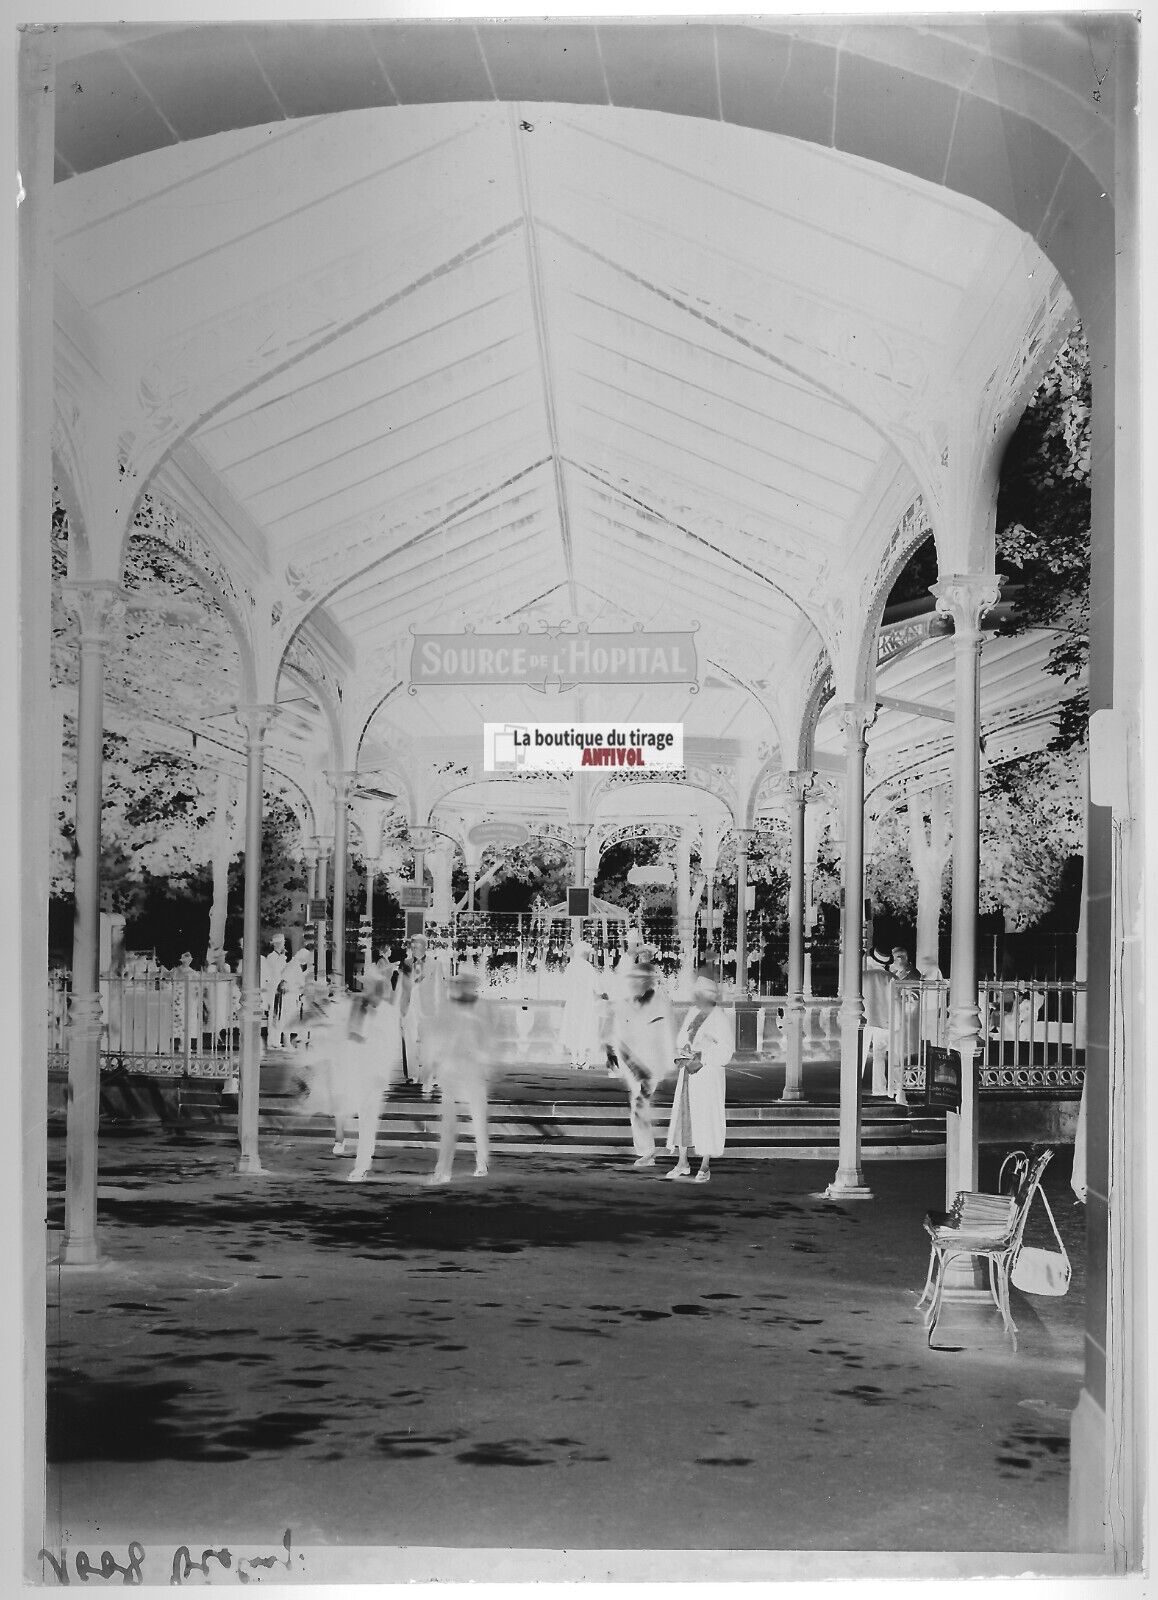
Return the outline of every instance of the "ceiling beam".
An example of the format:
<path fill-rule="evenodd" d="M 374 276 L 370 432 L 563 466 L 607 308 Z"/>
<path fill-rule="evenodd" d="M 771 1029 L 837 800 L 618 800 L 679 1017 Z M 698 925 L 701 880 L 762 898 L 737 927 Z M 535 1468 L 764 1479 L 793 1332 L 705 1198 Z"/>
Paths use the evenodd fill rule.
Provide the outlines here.
<path fill-rule="evenodd" d="M 578 617 L 578 604 L 574 575 L 574 561 L 566 486 L 559 441 L 549 334 L 542 269 L 522 124 L 521 108 L 513 104 L 508 109 L 508 120 L 523 216 L 528 275 L 539 363 L 539 372 L 551 453 L 561 540 L 566 571 L 571 615 Z"/>
<path fill-rule="evenodd" d="M 877 707 L 910 714 L 915 716 L 931 718 L 952 723 L 956 719 L 953 711 L 921 702 L 917 702 L 890 696 L 877 694 L 876 699 Z"/>

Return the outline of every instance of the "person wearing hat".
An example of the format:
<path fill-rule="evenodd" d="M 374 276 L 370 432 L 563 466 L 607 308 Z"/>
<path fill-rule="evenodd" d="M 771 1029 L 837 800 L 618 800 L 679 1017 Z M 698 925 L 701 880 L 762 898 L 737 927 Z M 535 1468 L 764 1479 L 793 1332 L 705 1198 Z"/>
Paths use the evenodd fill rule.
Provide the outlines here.
<path fill-rule="evenodd" d="M 288 959 L 284 933 L 276 933 L 271 940 L 271 949 L 260 958 L 260 976 L 263 1010 L 268 1046 L 280 1048 L 283 1043 L 280 985 Z"/>
<path fill-rule="evenodd" d="M 627 998 L 620 1001 L 615 1008 L 614 1049 L 618 1074 L 627 1086 L 631 1128 L 637 1169 L 655 1165 L 655 1139 L 652 1126 L 651 1100 L 658 1083 L 674 1072 L 674 1034 L 670 1006 L 658 988 L 655 968 L 649 961 L 632 961 L 626 968 Z"/>
<path fill-rule="evenodd" d="M 891 985 L 890 970 L 891 954 L 874 944 L 864 963 L 862 974 L 862 996 L 865 1012 L 864 1037 L 864 1065 L 866 1069 L 870 1052 L 872 1063 L 871 1095 L 884 1098 L 888 1095 L 889 1018 Z"/>
<path fill-rule="evenodd" d="M 437 1081 L 441 1102 L 439 1150 L 433 1174 L 424 1181 L 429 1186 L 449 1185 L 452 1180 L 460 1106 L 466 1109 L 470 1118 L 476 1154 L 475 1176 L 486 1176 L 489 1166 L 488 1102 L 489 1079 L 498 1055 L 491 1007 L 479 1001 L 478 973 L 472 965 L 465 963 L 449 981 L 448 1003 L 428 1028 L 424 1040 L 423 1088 L 429 1094 Z"/>
<path fill-rule="evenodd" d="M 726 1136 L 726 1089 L 725 1068 L 735 1051 L 735 1026 L 732 1014 L 719 1005 L 719 987 L 712 972 L 705 968 L 696 973 L 692 1003 L 676 1039 L 675 1052 L 678 1072 L 666 1147 L 677 1154 L 677 1163 L 664 1177 L 706 1183 L 710 1178 L 710 1158 L 723 1153 Z M 700 1167 L 693 1180 L 688 1158 L 693 1147 L 700 1159 Z"/>
<path fill-rule="evenodd" d="M 598 990 L 599 978 L 589 960 L 594 953 L 593 947 L 581 939 L 572 948 L 572 953 L 564 974 L 564 988 L 565 1000 L 560 1027 L 560 1043 L 567 1052 L 573 1069 L 586 1069 L 602 1055 L 601 1043 Z"/>

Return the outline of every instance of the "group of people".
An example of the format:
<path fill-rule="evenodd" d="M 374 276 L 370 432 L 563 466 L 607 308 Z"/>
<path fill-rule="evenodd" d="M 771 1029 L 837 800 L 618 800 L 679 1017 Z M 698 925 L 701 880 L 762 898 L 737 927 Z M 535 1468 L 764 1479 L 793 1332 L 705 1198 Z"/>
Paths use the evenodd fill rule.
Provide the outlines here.
<path fill-rule="evenodd" d="M 658 1085 L 675 1075 L 676 1082 L 666 1147 L 678 1157 L 667 1178 L 692 1178 L 688 1156 L 693 1147 L 701 1163 L 693 1181 L 709 1182 L 711 1157 L 723 1152 L 726 1135 L 726 1092 L 724 1068 L 736 1049 L 732 1015 L 719 1005 L 719 985 L 706 969 L 695 976 L 692 1005 L 677 1030 L 652 952 L 636 930 L 631 930 L 614 968 L 599 971 L 591 965 L 592 947 L 581 940 L 575 945 L 567 971 L 567 989 L 560 1036 L 574 1067 L 585 1068 L 602 1065 L 626 1085 L 636 1167 L 654 1166 L 656 1145 L 652 1103 Z"/>
<path fill-rule="evenodd" d="M 435 1170 L 426 1182 L 437 1186 L 451 1182 L 460 1107 L 468 1112 L 474 1138 L 477 1176 L 486 1175 L 489 1163 L 487 1115 L 488 1082 L 497 1058 L 495 1031 L 488 1007 L 478 1005 L 478 973 L 468 964 L 451 976 L 444 951 L 430 951 L 426 938 L 418 934 L 402 949 L 380 955 L 357 993 L 337 999 L 316 996 L 304 1016 L 309 1032 L 305 1055 L 311 1073 L 306 1109 L 331 1115 L 335 1126 L 334 1156 L 348 1153 L 347 1126 L 356 1126 L 355 1162 L 347 1181 L 362 1182 L 369 1178 L 383 1099 L 401 1081 L 417 1083 L 428 1098 L 438 1086 L 441 1100 L 440 1134 Z"/>
<path fill-rule="evenodd" d="M 428 1185 L 451 1183 L 461 1109 L 469 1115 L 475 1150 L 475 1175 L 484 1176 L 489 1168 L 488 1103 L 490 1082 L 501 1055 L 492 1006 L 480 1003 L 478 970 L 466 963 L 452 976 L 445 966 L 445 952 L 432 951 L 420 935 L 402 950 L 380 955 L 357 994 L 334 998 L 320 993 L 309 997 L 301 1020 L 309 1035 L 302 1059 L 310 1080 L 304 1109 L 334 1118 L 334 1155 L 348 1154 L 347 1127 L 355 1126 L 354 1164 L 347 1181 L 362 1182 L 369 1178 L 384 1097 L 404 1079 L 417 1083 L 428 1098 L 438 1086 L 441 1102 L 438 1152 Z M 674 1076 L 675 1088 L 666 1146 L 677 1159 L 666 1177 L 707 1183 L 712 1157 L 722 1153 L 726 1136 L 724 1067 L 734 1054 L 734 1025 L 729 1012 L 719 1005 L 719 987 L 707 971 L 697 975 L 692 1004 L 678 1029 L 651 956 L 637 934 L 593 998 L 602 1061 L 626 1088 L 636 1168 L 654 1167 L 657 1158 L 652 1104 L 658 1086 Z M 699 1157 L 699 1171 L 691 1172 L 691 1153 Z"/>

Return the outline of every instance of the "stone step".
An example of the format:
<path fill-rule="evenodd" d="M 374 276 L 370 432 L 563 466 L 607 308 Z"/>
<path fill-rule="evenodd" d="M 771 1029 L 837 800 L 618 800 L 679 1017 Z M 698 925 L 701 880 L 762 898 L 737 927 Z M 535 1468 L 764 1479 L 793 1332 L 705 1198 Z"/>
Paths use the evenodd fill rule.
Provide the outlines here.
<path fill-rule="evenodd" d="M 489 1107 L 489 1128 L 493 1149 L 506 1153 L 528 1151 L 617 1156 L 631 1152 L 631 1139 L 624 1097 L 611 1097 L 604 1090 L 598 1099 L 579 1104 L 548 1100 L 533 1102 L 497 1101 Z M 826 1105 L 729 1104 L 727 1156 L 742 1159 L 837 1159 L 839 1131 L 839 1107 Z M 944 1116 L 882 1102 L 866 1104 L 862 1124 L 862 1149 L 866 1159 L 935 1159 L 945 1156 Z M 440 1116 L 438 1101 L 425 1101 L 416 1090 L 405 1087 L 385 1102 L 378 1122 L 378 1150 L 431 1148 L 437 1141 Z M 261 1129 L 265 1135 L 330 1140 L 333 1131 L 330 1119 L 295 1111 L 292 1097 L 262 1094 Z M 662 1145 L 666 1124 L 666 1108 L 656 1105 L 656 1136 Z"/>

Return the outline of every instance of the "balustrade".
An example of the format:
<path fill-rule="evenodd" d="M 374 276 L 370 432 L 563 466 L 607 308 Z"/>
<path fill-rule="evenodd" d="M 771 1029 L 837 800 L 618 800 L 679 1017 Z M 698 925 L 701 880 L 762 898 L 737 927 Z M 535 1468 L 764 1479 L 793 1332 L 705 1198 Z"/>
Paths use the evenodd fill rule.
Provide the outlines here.
<path fill-rule="evenodd" d="M 142 976 L 118 976 L 101 978 L 99 988 L 101 1007 L 100 1070 L 145 1072 L 155 1076 L 193 1076 L 226 1079 L 236 1075 L 239 1052 L 239 1023 L 240 977 L 234 973 L 177 973 Z M 48 991 L 49 1070 L 66 1070 L 71 978 L 64 972 L 51 973 Z"/>
<path fill-rule="evenodd" d="M 1061 1097 L 1079 1096 L 1084 1082 L 1085 1042 L 1081 1035 L 1081 1007 L 1075 1002 L 1086 991 L 1083 983 L 1035 980 L 1025 981 L 984 981 L 978 985 L 978 1009 L 982 1019 L 976 1068 L 979 1090 L 984 1093 L 1043 1094 Z M 898 1050 L 904 1059 L 904 1090 L 924 1091 L 928 1047 L 949 1047 L 949 981 L 913 979 L 895 981 L 890 990 L 889 1057 Z"/>

